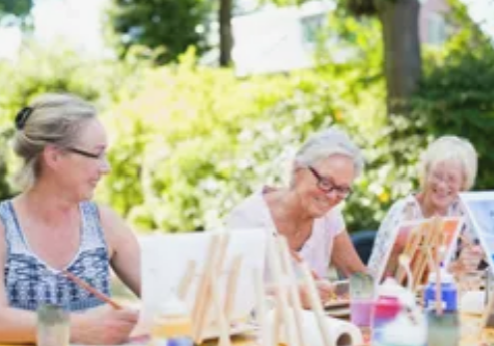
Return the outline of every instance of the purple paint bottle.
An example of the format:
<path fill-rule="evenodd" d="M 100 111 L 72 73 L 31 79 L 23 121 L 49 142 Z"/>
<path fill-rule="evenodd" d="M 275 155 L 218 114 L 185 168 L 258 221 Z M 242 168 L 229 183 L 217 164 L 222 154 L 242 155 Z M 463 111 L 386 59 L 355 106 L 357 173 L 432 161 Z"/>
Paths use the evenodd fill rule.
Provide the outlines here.
<path fill-rule="evenodd" d="M 363 273 L 355 273 L 350 278 L 350 315 L 352 323 L 360 327 L 369 327 L 371 324 L 371 315 L 375 297 L 374 281 L 371 275 Z"/>

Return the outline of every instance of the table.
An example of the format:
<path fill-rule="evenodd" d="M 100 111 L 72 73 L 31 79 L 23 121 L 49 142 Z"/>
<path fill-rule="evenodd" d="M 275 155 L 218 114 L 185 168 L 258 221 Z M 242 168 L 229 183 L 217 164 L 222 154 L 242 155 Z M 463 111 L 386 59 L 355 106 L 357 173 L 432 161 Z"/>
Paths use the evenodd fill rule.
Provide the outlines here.
<path fill-rule="evenodd" d="M 461 317 L 462 336 L 460 346 L 494 346 L 494 329 L 482 329 L 480 325 L 481 321 L 479 315 L 471 315 L 463 314 Z M 257 336 L 252 334 L 232 338 L 234 346 L 260 346 L 257 340 Z M 204 346 L 216 346 L 218 345 L 217 341 L 211 341 L 204 343 Z M 0 344 L 0 346 L 20 346 L 18 345 Z M 127 344 L 130 345 L 138 345 L 136 344 Z"/>
<path fill-rule="evenodd" d="M 480 316 L 476 315 L 469 315 L 465 314 L 461 316 L 461 327 L 462 329 L 461 334 L 462 336 L 460 344 L 462 346 L 494 346 L 494 329 L 482 329 L 480 325 L 481 321 Z M 255 335 L 245 335 L 247 336 L 238 337 L 233 339 L 234 346 L 260 346 Z M 217 346 L 217 342 L 209 342 L 204 345 L 207 346 Z"/>

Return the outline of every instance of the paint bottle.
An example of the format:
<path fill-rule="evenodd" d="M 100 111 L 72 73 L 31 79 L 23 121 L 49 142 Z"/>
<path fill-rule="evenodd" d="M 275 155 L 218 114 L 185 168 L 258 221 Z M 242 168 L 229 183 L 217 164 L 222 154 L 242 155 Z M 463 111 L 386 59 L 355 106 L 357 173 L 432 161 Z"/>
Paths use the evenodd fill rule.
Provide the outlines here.
<path fill-rule="evenodd" d="M 41 304 L 37 310 L 36 344 L 40 346 L 69 346 L 70 336 L 70 322 L 69 313 L 67 310 L 60 306 L 49 304 Z"/>
<path fill-rule="evenodd" d="M 427 346 L 454 346 L 459 345 L 460 333 L 460 326 L 457 305 L 457 289 L 452 275 L 442 268 L 440 268 L 439 287 L 437 283 L 438 278 L 436 273 L 434 272 L 429 275 L 428 284 L 424 292 L 424 300 L 427 317 Z"/>
<path fill-rule="evenodd" d="M 426 325 L 422 313 L 416 304 L 414 293 L 397 284 L 393 278 L 387 278 L 378 290 L 378 296 L 374 305 L 372 317 L 372 346 L 424 346 L 426 341 Z"/>
<path fill-rule="evenodd" d="M 350 321 L 354 324 L 361 328 L 365 328 L 371 325 L 372 308 L 374 304 L 375 297 L 374 280 L 371 275 L 364 273 L 356 273 L 351 276 L 349 281 L 350 287 L 349 286 L 350 296 Z"/>
<path fill-rule="evenodd" d="M 454 280 L 453 276 L 449 273 L 442 267 L 440 269 L 440 282 L 439 289 L 440 297 L 438 297 L 440 301 L 443 311 L 448 312 L 457 312 L 457 289 Z M 428 283 L 424 292 L 424 303 L 427 310 L 435 309 L 436 299 L 437 280 L 437 276 L 436 272 L 432 272 L 429 274 Z"/>

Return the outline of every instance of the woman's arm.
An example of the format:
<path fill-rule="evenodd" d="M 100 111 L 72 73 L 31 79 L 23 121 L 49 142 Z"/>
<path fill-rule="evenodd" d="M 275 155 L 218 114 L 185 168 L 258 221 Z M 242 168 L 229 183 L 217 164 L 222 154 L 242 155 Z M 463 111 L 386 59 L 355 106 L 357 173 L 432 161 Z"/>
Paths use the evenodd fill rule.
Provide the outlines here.
<path fill-rule="evenodd" d="M 359 272 L 366 272 L 367 268 L 361 260 L 355 249 L 351 240 L 346 230 L 344 230 L 337 235 L 334 239 L 333 244 L 331 263 L 340 271 L 347 277 L 354 273 Z"/>
<path fill-rule="evenodd" d="M 77 313 L 71 314 L 70 320 L 71 336 L 71 341 L 75 343 L 100 344 L 117 344 L 125 341 L 137 322 L 138 318 L 138 314 L 134 311 L 123 309 L 118 311 L 107 306 L 102 306 L 83 313 Z M 7 258 L 7 254 L 4 227 L 0 221 L 0 269 L 0 312 L 0 344 L 4 343 L 15 344 L 34 344 L 36 341 L 36 314 L 33 312 L 9 307 L 6 291 L 5 284 L 4 270 Z"/>
<path fill-rule="evenodd" d="M 112 267 L 121 280 L 140 298 L 141 292 L 141 264 L 140 247 L 136 237 L 121 217 L 116 214 L 111 208 L 99 206 L 102 225 L 109 247 Z"/>
<path fill-rule="evenodd" d="M 35 329 L 36 321 L 35 314 L 17 309 L 9 308 L 8 303 L 5 286 L 5 281 L 4 270 L 6 262 L 6 250 L 5 231 L 3 226 L 0 221 L 0 306 L 0 342 L 17 343 L 35 343 Z"/>

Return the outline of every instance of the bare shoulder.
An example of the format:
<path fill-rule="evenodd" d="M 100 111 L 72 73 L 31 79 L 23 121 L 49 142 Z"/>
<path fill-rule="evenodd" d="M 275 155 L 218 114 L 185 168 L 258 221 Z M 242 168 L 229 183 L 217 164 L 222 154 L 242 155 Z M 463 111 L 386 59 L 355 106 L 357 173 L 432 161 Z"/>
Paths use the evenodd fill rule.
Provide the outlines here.
<path fill-rule="evenodd" d="M 0 221 L 0 264 L 2 267 L 6 260 L 6 253 L 7 249 L 6 244 L 6 233 L 4 225 L 2 221 Z"/>
<path fill-rule="evenodd" d="M 121 216 L 111 208 L 108 206 L 100 204 L 98 204 L 98 208 L 101 220 L 104 226 L 112 226 L 116 223 L 125 223 Z"/>
<path fill-rule="evenodd" d="M 103 205 L 98 205 L 101 223 L 104 233 L 107 239 L 110 243 L 111 246 L 120 240 L 120 239 L 129 237 L 133 237 L 133 232 L 122 217 L 115 211 L 111 208 L 107 206 Z"/>
<path fill-rule="evenodd" d="M 0 221 L 0 240 L 1 238 L 0 246 L 4 246 L 6 241 L 5 240 L 6 235 L 5 230 L 5 229 L 4 225 L 2 221 Z"/>

